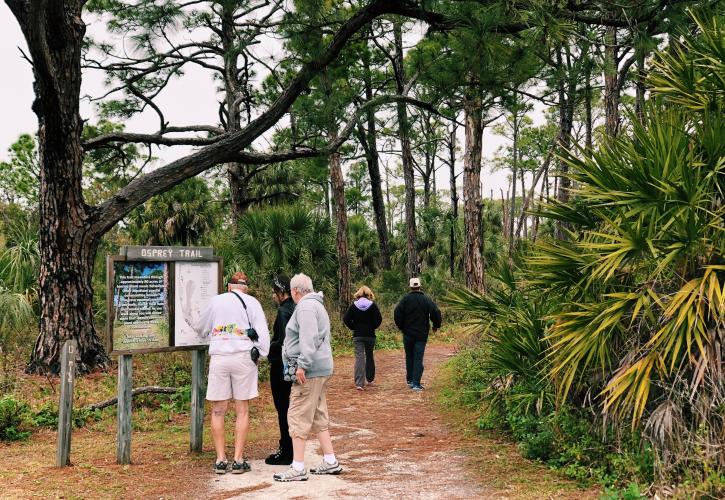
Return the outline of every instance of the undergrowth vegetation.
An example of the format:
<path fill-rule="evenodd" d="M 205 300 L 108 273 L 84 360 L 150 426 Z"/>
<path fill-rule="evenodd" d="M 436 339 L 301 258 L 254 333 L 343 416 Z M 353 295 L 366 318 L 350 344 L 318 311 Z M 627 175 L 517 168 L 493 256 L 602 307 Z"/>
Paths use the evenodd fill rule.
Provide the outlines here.
<path fill-rule="evenodd" d="M 527 457 L 545 462 L 584 483 L 595 482 L 621 489 L 606 494 L 625 496 L 645 491 L 688 496 L 721 497 L 725 492 L 725 386 L 723 348 L 725 337 L 725 205 L 725 121 L 722 114 L 725 95 L 725 36 L 718 16 L 697 20 L 698 34 L 684 33 L 677 46 L 656 56 L 655 67 L 648 80 L 653 97 L 641 122 L 632 116 L 632 131 L 602 144 L 596 151 L 571 151 L 563 155 L 575 187 L 570 202 L 550 202 L 539 213 L 558 223 L 566 238 L 541 240 L 531 248 L 521 248 L 519 258 L 490 279 L 489 288 L 483 295 L 464 290 L 450 293 L 448 303 L 466 314 L 478 334 L 450 365 L 450 386 L 444 396 L 476 412 L 480 429 L 506 429 Z"/>

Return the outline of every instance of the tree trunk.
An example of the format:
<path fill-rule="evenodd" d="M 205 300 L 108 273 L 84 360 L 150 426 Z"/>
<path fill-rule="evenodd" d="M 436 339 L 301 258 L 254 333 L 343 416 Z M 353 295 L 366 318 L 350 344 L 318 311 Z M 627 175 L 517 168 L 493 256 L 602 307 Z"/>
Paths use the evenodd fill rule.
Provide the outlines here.
<path fill-rule="evenodd" d="M 336 220 L 336 246 L 339 264 L 338 270 L 339 286 L 339 309 L 341 318 L 347 309 L 351 301 L 351 289 L 347 234 L 347 217 L 344 192 L 344 181 L 341 166 L 341 158 L 339 153 L 334 153 L 329 157 L 330 173 Z M 330 140 L 337 140 L 337 132 L 330 132 Z"/>
<path fill-rule="evenodd" d="M 523 206 L 523 202 L 522 201 L 521 216 L 523 223 L 523 235 L 524 239 L 528 238 L 528 230 L 527 221 L 526 210 Z M 522 200 L 526 196 L 525 177 L 525 173 L 523 169 L 520 169 L 521 191 Z"/>
<path fill-rule="evenodd" d="M 96 211 L 85 203 L 82 192 L 83 149 L 81 142 L 82 122 L 79 112 L 81 73 L 80 59 L 85 26 L 81 18 L 82 1 L 52 2 L 44 9 L 16 4 L 9 4 L 21 26 L 33 61 L 36 99 L 32 106 L 39 122 L 40 189 L 39 194 L 40 230 L 40 331 L 27 368 L 30 373 L 60 373 L 59 352 L 65 340 L 77 339 L 80 359 L 79 368 L 82 372 L 107 365 L 109 360 L 94 328 L 92 279 L 94 262 L 101 234 L 98 227 Z"/>
<path fill-rule="evenodd" d="M 587 54 L 587 61 L 585 64 L 585 77 L 584 100 L 585 141 L 585 148 L 587 152 L 591 152 L 593 148 L 592 97 L 591 74 L 591 70 L 592 68 L 591 59 Z"/>
<path fill-rule="evenodd" d="M 617 28 L 613 27 L 607 27 L 605 37 L 604 85 L 605 128 L 608 137 L 616 137 L 619 127 L 619 112 L 620 92 L 618 79 L 617 48 Z"/>
<path fill-rule="evenodd" d="M 636 88 L 635 105 L 635 113 L 639 122 L 644 125 L 645 119 L 645 94 L 646 90 L 645 83 L 646 74 L 645 61 L 645 52 L 641 40 L 635 47 L 637 57 L 636 61 L 637 65 L 637 75 L 635 83 Z"/>
<path fill-rule="evenodd" d="M 558 85 L 559 101 L 559 145 L 560 149 L 568 149 L 570 145 L 574 103 L 575 81 L 570 73 L 573 69 L 568 65 L 566 73 L 567 77 L 561 79 Z M 561 159 L 558 166 L 559 168 L 557 179 L 557 185 L 556 195 L 558 200 L 562 203 L 567 203 L 569 199 L 571 181 L 568 175 L 568 165 Z M 566 233 L 565 228 L 561 223 L 557 223 L 556 236 L 559 239 L 563 239 Z M 557 57 L 559 65 L 563 65 L 561 51 L 557 51 Z"/>
<path fill-rule="evenodd" d="M 428 175 L 422 177 L 423 182 L 424 196 L 423 203 L 424 209 L 428 209 L 430 207 L 431 191 L 431 177 Z M 427 157 L 426 162 L 430 161 Z"/>
<path fill-rule="evenodd" d="M 231 209 L 235 228 L 239 218 L 249 207 L 248 199 L 248 187 L 247 183 L 243 181 L 244 177 L 244 165 L 235 162 L 227 164 L 227 171 L 229 179 Z"/>
<path fill-rule="evenodd" d="M 240 73 L 237 65 L 238 51 L 234 24 L 235 6 L 230 3 L 222 4 L 221 19 L 221 41 L 224 54 L 224 85 L 226 117 L 226 131 L 235 132 L 241 129 L 241 121 L 239 103 L 239 96 L 242 85 L 238 77 Z M 235 162 L 227 163 L 227 171 L 229 184 L 232 215 L 235 227 L 240 217 L 247 208 L 248 189 L 243 165 Z"/>
<path fill-rule="evenodd" d="M 515 243 L 515 236 L 514 227 L 516 203 L 516 189 L 518 168 L 518 110 L 515 109 L 513 113 L 513 133 L 512 156 L 512 163 L 511 202 L 508 222 L 509 226 L 508 233 L 509 237 L 508 242 L 508 259 L 509 267 L 513 268 L 513 255 Z"/>
<path fill-rule="evenodd" d="M 455 165 L 455 152 L 456 140 L 457 124 L 454 119 L 451 124 L 451 128 L 449 140 L 449 157 L 450 179 L 451 204 L 452 216 L 450 234 L 450 274 L 453 278 L 455 270 L 455 233 L 457 228 L 458 212 L 458 198 L 456 182 Z"/>
<path fill-rule="evenodd" d="M 406 244 L 408 256 L 406 270 L 409 277 L 418 276 L 420 269 L 417 248 L 417 241 L 415 211 L 415 189 L 413 159 L 411 149 L 409 134 L 410 129 L 406 105 L 403 101 L 397 101 L 397 114 L 402 155 L 402 164 L 404 177 L 405 193 Z M 406 81 L 403 60 L 402 29 L 400 22 L 396 22 L 394 26 L 396 73 L 396 86 L 399 94 L 403 94 Z"/>
<path fill-rule="evenodd" d="M 367 111 L 367 132 L 364 138 L 366 158 L 371 184 L 372 204 L 378 236 L 381 266 L 386 270 L 391 269 L 390 247 L 382 189 L 382 182 L 380 174 L 379 155 L 377 148 L 377 133 L 374 108 L 370 107 Z M 369 52 L 365 50 L 363 54 L 365 94 L 367 103 L 373 99 L 373 94 Z"/>
<path fill-rule="evenodd" d="M 350 267 L 348 249 L 347 212 L 345 197 L 344 179 L 341 166 L 341 154 L 336 151 L 329 156 L 329 164 L 332 210 L 336 225 L 336 248 L 338 256 L 338 282 L 339 286 L 338 295 L 338 306 L 340 318 L 342 318 L 351 301 Z M 331 143 L 338 139 L 337 121 L 335 115 L 325 117 L 328 121 L 327 138 Z M 327 97 L 331 98 L 333 89 L 326 69 L 322 74 L 321 81 L 322 88 Z"/>
<path fill-rule="evenodd" d="M 483 127 L 481 98 L 478 96 L 465 98 L 464 102 L 465 122 L 465 147 L 463 189 L 465 237 L 464 262 L 465 281 L 468 288 L 477 292 L 484 292 L 484 264 L 481 252 L 481 231 L 480 222 L 481 204 L 480 181 Z"/>

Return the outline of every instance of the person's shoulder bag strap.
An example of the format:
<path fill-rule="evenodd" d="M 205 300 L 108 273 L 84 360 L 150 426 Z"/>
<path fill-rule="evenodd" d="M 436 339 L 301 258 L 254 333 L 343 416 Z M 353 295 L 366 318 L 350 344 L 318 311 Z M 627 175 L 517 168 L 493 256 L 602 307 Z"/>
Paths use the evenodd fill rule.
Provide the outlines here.
<path fill-rule="evenodd" d="M 237 298 L 241 303 L 243 307 L 248 320 L 249 326 L 249 328 L 253 328 L 249 314 L 246 304 L 243 299 L 240 295 L 235 293 L 236 292 L 228 292 Z"/>
<path fill-rule="evenodd" d="M 233 291 L 228 293 L 230 293 L 236 297 L 241 303 L 243 307 L 248 320 L 250 330 L 254 328 L 251 322 L 251 319 L 246 304 L 241 296 Z M 250 353 L 253 361 L 257 363 L 259 356 L 259 352 L 255 345 Z M 257 342 L 250 338 L 253 344 Z"/>

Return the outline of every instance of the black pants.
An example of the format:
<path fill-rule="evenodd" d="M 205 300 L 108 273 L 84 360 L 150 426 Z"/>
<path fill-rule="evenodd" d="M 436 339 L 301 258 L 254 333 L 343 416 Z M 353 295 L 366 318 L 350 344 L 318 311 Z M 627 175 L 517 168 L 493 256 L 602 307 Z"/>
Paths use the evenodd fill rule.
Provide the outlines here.
<path fill-rule="evenodd" d="M 280 432 L 279 446 L 284 453 L 292 454 L 292 441 L 289 432 L 287 416 L 289 406 L 292 383 L 284 381 L 283 374 L 283 366 L 281 362 L 272 362 L 270 365 L 270 382 L 274 405 L 278 415 L 278 421 Z"/>
<path fill-rule="evenodd" d="M 354 374 L 355 385 L 358 387 L 364 387 L 366 382 L 372 382 L 375 378 L 375 365 L 373 352 L 375 344 L 375 337 L 353 337 L 355 353 Z"/>
<path fill-rule="evenodd" d="M 423 365 L 423 359 L 427 341 L 427 337 L 421 338 L 404 335 L 403 340 L 406 359 L 406 381 L 410 383 L 414 386 L 420 386 L 422 376 L 424 368 Z"/>

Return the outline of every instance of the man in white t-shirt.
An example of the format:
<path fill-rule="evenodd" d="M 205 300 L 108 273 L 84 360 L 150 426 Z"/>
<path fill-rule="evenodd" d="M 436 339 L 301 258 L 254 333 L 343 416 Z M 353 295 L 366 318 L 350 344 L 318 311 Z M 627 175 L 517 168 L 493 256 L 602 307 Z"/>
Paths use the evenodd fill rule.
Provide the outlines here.
<path fill-rule="evenodd" d="M 212 298 L 193 327 L 202 335 L 211 335 L 209 347 L 210 360 L 206 399 L 212 402 L 211 428 L 216 454 L 214 471 L 219 474 L 225 473 L 229 467 L 225 452 L 224 418 L 230 399 L 234 399 L 236 412 L 235 437 L 235 450 L 231 468 L 232 473 L 240 474 L 249 471 L 250 467 L 244 456 L 244 448 L 249 427 L 249 400 L 258 397 L 258 369 L 254 355 L 266 357 L 269 351 L 270 337 L 265 315 L 258 300 L 248 294 L 247 275 L 237 271 L 227 285 L 228 292 Z"/>

